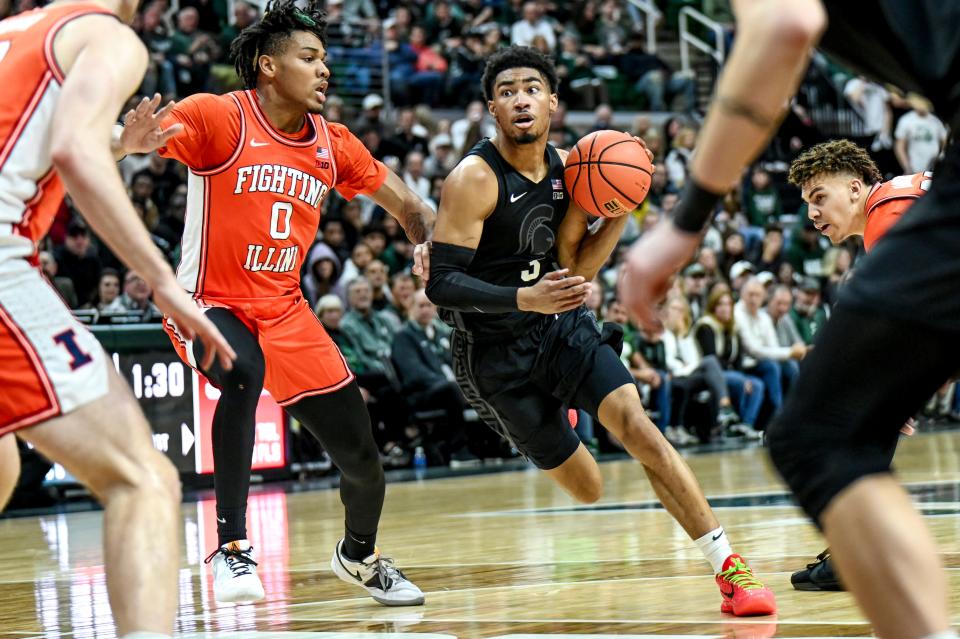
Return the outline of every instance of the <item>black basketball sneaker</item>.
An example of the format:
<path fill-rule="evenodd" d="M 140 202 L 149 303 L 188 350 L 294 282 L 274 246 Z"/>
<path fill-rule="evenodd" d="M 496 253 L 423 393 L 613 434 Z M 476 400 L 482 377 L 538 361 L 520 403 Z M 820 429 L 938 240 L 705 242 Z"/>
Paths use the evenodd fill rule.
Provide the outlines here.
<path fill-rule="evenodd" d="M 828 548 L 817 556 L 816 561 L 807 565 L 805 569 L 793 573 L 791 577 L 791 583 L 796 590 L 805 591 L 846 591 L 838 577 L 833 566 Z"/>

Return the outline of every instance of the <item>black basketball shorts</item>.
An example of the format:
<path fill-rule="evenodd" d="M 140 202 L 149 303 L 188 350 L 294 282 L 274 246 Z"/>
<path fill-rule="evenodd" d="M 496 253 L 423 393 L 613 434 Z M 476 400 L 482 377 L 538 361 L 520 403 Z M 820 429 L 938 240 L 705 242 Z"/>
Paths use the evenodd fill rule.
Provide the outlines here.
<path fill-rule="evenodd" d="M 566 407 L 583 409 L 598 420 L 599 405 L 608 394 L 624 385 L 635 382 L 619 358 L 623 337 L 622 328 L 613 324 L 606 324 L 600 329 L 592 312 L 582 307 L 559 315 L 544 315 L 536 326 L 523 334 L 507 336 L 504 341 L 475 341 L 466 333 L 455 330 L 452 342 L 455 374 L 466 398 L 482 418 L 542 470 L 558 467 L 573 454 L 579 445 L 579 439 L 563 417 Z"/>

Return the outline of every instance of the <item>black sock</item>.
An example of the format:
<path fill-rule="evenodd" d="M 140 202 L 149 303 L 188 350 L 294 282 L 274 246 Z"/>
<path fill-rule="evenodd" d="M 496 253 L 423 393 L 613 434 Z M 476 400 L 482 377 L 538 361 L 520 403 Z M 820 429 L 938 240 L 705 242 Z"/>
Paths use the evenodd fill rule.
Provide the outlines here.
<path fill-rule="evenodd" d="M 246 506 L 236 508 L 217 508 L 217 521 L 218 543 L 222 546 L 232 541 L 247 539 L 246 524 Z"/>
<path fill-rule="evenodd" d="M 368 535 L 361 535 L 354 533 L 345 527 L 344 541 L 342 548 L 342 554 L 349 559 L 356 561 L 362 560 L 373 554 L 375 549 L 376 536 L 376 532 Z"/>

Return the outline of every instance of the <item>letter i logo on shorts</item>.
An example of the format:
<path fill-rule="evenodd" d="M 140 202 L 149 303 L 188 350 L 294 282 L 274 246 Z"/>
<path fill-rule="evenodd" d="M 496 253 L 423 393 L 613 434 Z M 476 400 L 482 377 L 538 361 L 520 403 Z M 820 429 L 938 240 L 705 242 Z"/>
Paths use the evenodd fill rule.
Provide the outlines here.
<path fill-rule="evenodd" d="M 92 357 L 87 353 L 84 352 L 76 342 L 76 334 L 74 329 L 70 329 L 58 334 L 53 337 L 54 342 L 65 347 L 71 357 L 70 366 L 71 370 L 76 370 L 85 365 L 93 361 Z"/>

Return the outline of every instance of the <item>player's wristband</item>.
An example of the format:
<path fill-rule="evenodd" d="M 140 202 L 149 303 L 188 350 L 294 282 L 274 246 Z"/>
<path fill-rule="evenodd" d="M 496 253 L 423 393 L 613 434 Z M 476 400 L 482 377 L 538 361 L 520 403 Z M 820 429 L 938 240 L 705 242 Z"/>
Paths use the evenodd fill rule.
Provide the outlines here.
<path fill-rule="evenodd" d="M 433 241 L 431 246 L 430 273 L 426 291 L 429 299 L 438 306 L 450 310 L 468 312 L 505 313 L 519 310 L 517 304 L 517 288 L 492 284 L 465 273 L 475 254 L 475 250 L 461 246 Z"/>
<path fill-rule="evenodd" d="M 115 140 L 119 146 L 124 128 L 124 126 L 122 123 L 118 122 L 113 125 L 111 132 L 111 153 L 113 153 L 113 144 Z M 120 162 L 129 154 L 124 153 L 120 158 L 115 158 L 116 162 Z"/>
<path fill-rule="evenodd" d="M 695 233 L 700 233 L 709 221 L 723 195 L 714 193 L 704 188 L 691 176 L 688 180 L 673 213 L 673 223 L 679 229 L 686 232 Z"/>

